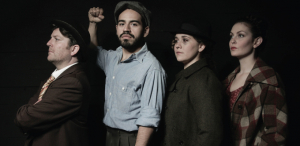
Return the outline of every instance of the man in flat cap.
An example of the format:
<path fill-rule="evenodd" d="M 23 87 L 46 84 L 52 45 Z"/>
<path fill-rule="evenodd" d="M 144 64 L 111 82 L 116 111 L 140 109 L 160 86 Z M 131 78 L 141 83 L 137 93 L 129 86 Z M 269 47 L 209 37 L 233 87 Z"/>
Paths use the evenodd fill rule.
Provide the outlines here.
<path fill-rule="evenodd" d="M 49 50 L 47 58 L 49 62 L 53 63 L 56 68 L 47 81 L 43 81 L 37 92 L 29 101 L 26 105 L 20 107 L 16 114 L 15 123 L 27 137 L 25 144 L 25 146 L 87 146 L 88 144 L 87 122 L 88 102 L 90 87 L 86 75 L 83 70 L 81 62 L 85 61 L 86 58 L 85 53 L 90 41 L 90 37 L 89 32 L 80 25 L 74 21 L 53 20 L 51 24 L 53 25 L 53 31 L 50 39 L 47 43 Z"/>
<path fill-rule="evenodd" d="M 149 51 L 145 42 L 145 38 L 149 33 L 150 25 L 151 23 L 150 18 L 151 12 L 144 7 L 141 3 L 132 1 L 122 1 L 117 4 L 115 9 L 116 33 L 121 45 L 115 51 L 111 50 L 106 50 L 99 46 L 98 45 L 96 32 L 97 28 L 96 24 L 104 19 L 103 13 L 103 9 L 99 8 L 91 8 L 88 15 L 90 20 L 89 31 L 91 35 L 91 41 L 97 48 L 98 54 L 97 63 L 106 75 L 105 97 L 104 116 L 103 122 L 107 127 L 106 146 L 133 145 L 143 146 L 147 145 L 152 133 L 158 126 L 164 97 L 165 93 L 166 75 L 164 70 L 156 58 Z"/>

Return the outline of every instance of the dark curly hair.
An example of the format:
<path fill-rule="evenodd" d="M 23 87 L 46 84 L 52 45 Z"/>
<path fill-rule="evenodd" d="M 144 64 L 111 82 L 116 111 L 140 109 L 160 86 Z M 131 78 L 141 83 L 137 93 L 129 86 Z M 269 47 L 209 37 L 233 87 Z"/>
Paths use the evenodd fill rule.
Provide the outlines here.
<path fill-rule="evenodd" d="M 257 17 L 253 15 L 247 15 L 249 16 L 242 17 L 236 20 L 234 24 L 238 23 L 242 23 L 248 27 L 249 27 L 250 31 L 251 31 L 253 40 L 258 37 L 262 37 L 263 38 L 263 42 L 262 43 L 256 50 L 255 56 L 257 56 L 261 51 L 264 47 L 266 43 L 266 33 L 268 25 L 266 21 L 261 18 Z"/>

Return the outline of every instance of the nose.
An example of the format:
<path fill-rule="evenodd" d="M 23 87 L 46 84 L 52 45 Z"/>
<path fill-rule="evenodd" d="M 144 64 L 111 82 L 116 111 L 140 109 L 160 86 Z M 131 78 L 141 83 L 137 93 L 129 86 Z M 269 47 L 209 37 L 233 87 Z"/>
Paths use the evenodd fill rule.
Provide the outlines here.
<path fill-rule="evenodd" d="M 232 44 L 236 43 L 236 39 L 235 36 L 232 36 L 230 40 L 231 45 Z"/>
<path fill-rule="evenodd" d="M 174 43 L 174 48 L 176 49 L 180 49 L 181 47 L 181 45 L 179 41 L 178 41 Z"/>
<path fill-rule="evenodd" d="M 52 39 L 50 37 L 50 40 L 45 44 L 50 47 L 52 43 L 51 44 L 52 40 L 51 42 Z"/>
<path fill-rule="evenodd" d="M 124 28 L 124 32 L 125 31 L 129 32 L 130 30 L 130 24 L 126 24 Z"/>

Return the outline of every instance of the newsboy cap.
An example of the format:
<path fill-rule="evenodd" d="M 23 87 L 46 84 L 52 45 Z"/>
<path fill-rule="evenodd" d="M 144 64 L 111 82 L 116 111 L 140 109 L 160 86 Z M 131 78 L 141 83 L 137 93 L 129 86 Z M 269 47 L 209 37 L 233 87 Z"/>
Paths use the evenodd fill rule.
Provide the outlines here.
<path fill-rule="evenodd" d="M 213 42 L 214 44 L 214 42 L 211 38 L 211 26 L 209 22 L 203 21 L 201 23 L 197 23 L 197 26 L 196 23 L 189 22 L 185 22 L 181 24 L 181 25 L 178 29 L 173 31 L 169 31 L 170 33 L 175 35 L 176 34 L 180 33 L 184 34 L 188 34 L 194 36 L 206 39 Z"/>
<path fill-rule="evenodd" d="M 150 27 L 151 16 L 151 12 L 148 10 L 146 8 L 142 3 L 135 1 L 123 1 L 119 2 L 116 6 L 114 13 L 115 17 L 115 22 L 118 23 L 118 18 L 120 14 L 121 13 L 125 10 L 127 9 L 131 9 L 139 13 L 144 20 L 145 24 L 145 25 Z"/>

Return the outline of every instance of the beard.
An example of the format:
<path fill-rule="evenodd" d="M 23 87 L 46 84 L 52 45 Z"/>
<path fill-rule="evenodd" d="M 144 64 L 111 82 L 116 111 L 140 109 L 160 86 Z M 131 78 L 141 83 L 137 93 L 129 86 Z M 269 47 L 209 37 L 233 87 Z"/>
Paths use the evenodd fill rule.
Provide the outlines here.
<path fill-rule="evenodd" d="M 130 52 L 133 52 L 140 47 L 144 45 L 144 41 L 145 42 L 143 37 L 142 36 L 136 37 L 134 35 L 127 33 L 129 32 L 125 32 L 119 36 L 119 40 L 122 47 Z M 133 38 L 134 38 L 132 42 L 131 43 L 128 39 L 124 39 L 122 42 L 121 38 L 123 34 L 127 34 L 131 36 Z"/>

